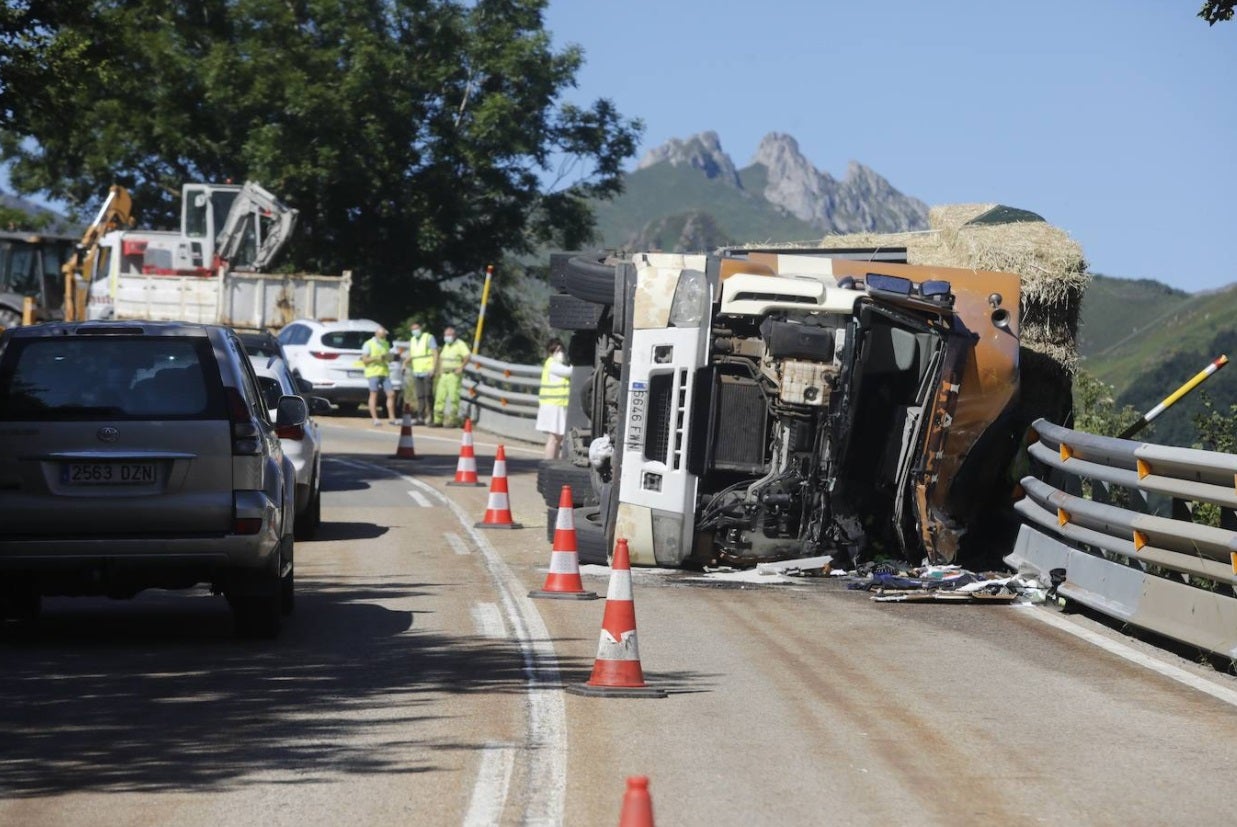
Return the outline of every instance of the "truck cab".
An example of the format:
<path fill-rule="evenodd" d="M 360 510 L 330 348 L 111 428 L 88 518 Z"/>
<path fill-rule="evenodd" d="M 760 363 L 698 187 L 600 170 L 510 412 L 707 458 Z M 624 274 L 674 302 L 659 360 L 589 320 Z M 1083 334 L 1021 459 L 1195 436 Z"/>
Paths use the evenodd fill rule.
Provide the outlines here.
<path fill-rule="evenodd" d="M 589 278 L 612 267 L 615 297 L 595 329 L 576 333 L 592 340 L 594 360 L 587 438 L 573 440 L 578 450 L 587 442 L 607 544 L 626 537 L 634 564 L 665 566 L 750 565 L 764 561 L 830 554 L 856 560 L 880 555 L 953 562 L 977 510 L 988 506 L 1003 480 L 1001 454 L 1015 445 L 1017 435 L 1009 420 L 1017 397 L 1019 281 L 1017 275 L 910 265 L 822 251 L 729 249 L 706 255 L 645 253 L 586 263 Z M 987 462 L 971 452 L 982 441 Z M 571 292 L 570 271 L 559 282 Z"/>

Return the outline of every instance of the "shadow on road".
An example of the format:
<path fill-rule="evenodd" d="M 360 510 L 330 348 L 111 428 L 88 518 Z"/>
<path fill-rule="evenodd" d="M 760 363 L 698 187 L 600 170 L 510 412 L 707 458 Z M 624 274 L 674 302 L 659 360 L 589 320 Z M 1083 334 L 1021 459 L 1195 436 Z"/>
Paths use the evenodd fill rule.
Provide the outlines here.
<path fill-rule="evenodd" d="M 509 641 L 417 630 L 416 611 L 394 611 L 372 603 L 379 599 L 421 597 L 452 588 L 448 585 L 410 582 L 403 578 L 336 579 L 298 583 L 297 609 L 277 641 L 237 641 L 225 600 L 199 591 L 184 595 L 150 591 L 127 603 L 88 598 L 46 600 L 44 616 L 32 629 L 4 628 L 0 651 L 0 727 L 4 743 L 0 765 L 0 790 L 8 797 L 31 797 L 75 791 L 219 790 L 241 785 L 254 773 L 282 770 L 290 784 L 354 774 L 428 772 L 439 768 L 427 757 L 442 749 L 474 749 L 481 745 L 417 735 L 443 708 L 433 703 L 445 694 L 526 692 L 528 684 L 519 647 Z M 587 674 L 592 663 L 559 657 L 563 675 Z"/>

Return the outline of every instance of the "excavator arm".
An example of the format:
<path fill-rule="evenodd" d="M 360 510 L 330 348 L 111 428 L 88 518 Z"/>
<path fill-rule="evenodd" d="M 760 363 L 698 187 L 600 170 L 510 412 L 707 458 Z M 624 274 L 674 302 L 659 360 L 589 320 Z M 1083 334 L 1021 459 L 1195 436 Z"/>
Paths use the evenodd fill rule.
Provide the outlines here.
<path fill-rule="evenodd" d="M 92 271 L 95 258 L 98 252 L 98 242 L 107 233 L 118 229 L 130 227 L 134 223 L 131 198 L 127 190 L 119 185 L 111 185 L 108 195 L 95 219 L 85 230 L 81 240 L 70 257 L 61 268 L 65 281 L 64 314 L 65 320 L 76 321 L 86 319 L 86 301 L 88 294 L 88 274 Z"/>
<path fill-rule="evenodd" d="M 255 182 L 245 183 L 232 204 L 223 227 L 216 240 L 215 248 L 219 257 L 233 266 L 260 271 L 267 267 L 288 242 L 297 221 L 298 211 L 285 205 L 275 196 Z"/>

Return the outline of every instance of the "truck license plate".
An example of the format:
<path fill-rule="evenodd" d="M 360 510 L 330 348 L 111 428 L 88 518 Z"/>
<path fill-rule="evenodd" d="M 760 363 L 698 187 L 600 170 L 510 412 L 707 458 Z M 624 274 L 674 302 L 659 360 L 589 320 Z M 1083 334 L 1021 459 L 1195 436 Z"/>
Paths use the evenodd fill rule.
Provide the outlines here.
<path fill-rule="evenodd" d="M 363 370 L 347 370 L 347 378 L 363 378 Z"/>
<path fill-rule="evenodd" d="M 647 400 L 647 387 L 645 382 L 633 382 L 629 394 L 629 413 L 625 437 L 625 447 L 629 450 L 643 450 L 646 418 Z"/>
<path fill-rule="evenodd" d="M 155 482 L 155 468 L 152 462 L 89 462 L 85 463 L 66 463 L 62 469 L 62 482 L 71 485 L 136 485 L 151 484 Z"/>

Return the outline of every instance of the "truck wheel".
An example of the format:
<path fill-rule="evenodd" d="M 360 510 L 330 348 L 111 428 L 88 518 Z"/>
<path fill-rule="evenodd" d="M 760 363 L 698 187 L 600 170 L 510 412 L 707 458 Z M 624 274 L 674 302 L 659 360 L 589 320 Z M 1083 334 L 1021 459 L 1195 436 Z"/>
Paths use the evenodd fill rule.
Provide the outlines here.
<path fill-rule="evenodd" d="M 570 485 L 573 497 L 573 505 L 577 506 L 581 505 L 596 504 L 598 500 L 592 486 L 590 468 L 577 466 L 566 460 L 542 460 L 538 466 L 537 491 L 541 493 L 547 506 L 554 508 L 558 506 L 563 485 Z"/>
<path fill-rule="evenodd" d="M 549 313 L 549 323 L 551 328 L 562 330 L 596 330 L 605 309 L 602 305 L 567 294 L 555 294 L 550 296 Z"/>
<path fill-rule="evenodd" d="M 575 297 L 587 301 L 605 305 L 613 303 L 615 295 L 615 265 L 605 263 L 605 256 L 573 256 L 566 262 L 561 284 L 561 289 Z"/>
<path fill-rule="evenodd" d="M 576 529 L 579 562 L 601 565 L 609 565 L 610 552 L 601 520 L 601 516 L 598 506 L 577 507 L 574 511 L 573 521 Z"/>

